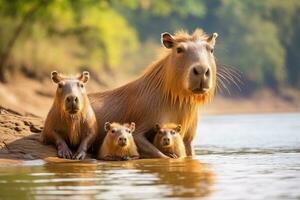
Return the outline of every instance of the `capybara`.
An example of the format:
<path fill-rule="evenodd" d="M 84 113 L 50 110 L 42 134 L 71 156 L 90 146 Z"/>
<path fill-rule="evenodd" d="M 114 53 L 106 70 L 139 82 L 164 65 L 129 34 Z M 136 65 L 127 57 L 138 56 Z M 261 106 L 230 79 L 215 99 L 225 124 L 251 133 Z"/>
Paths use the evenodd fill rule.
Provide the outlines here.
<path fill-rule="evenodd" d="M 51 74 L 52 81 L 58 85 L 57 88 L 53 104 L 47 116 L 42 134 L 42 141 L 45 143 L 54 143 L 57 147 L 59 157 L 71 159 L 84 159 L 88 150 L 95 139 L 97 135 L 97 124 L 94 112 L 91 106 L 86 92 L 85 85 L 89 79 L 89 72 L 86 71 L 77 77 L 67 77 L 62 75 L 55 71 L 54 70 Z M 75 150 L 74 154 L 71 150 Z"/>
<path fill-rule="evenodd" d="M 167 33 L 161 34 L 162 45 L 167 49 L 165 54 L 159 59 L 149 66 L 141 76 L 134 80 L 118 88 L 88 95 L 94 109 L 99 127 L 103 127 L 104 123 L 108 121 L 115 121 L 123 123 L 130 121 L 134 121 L 137 125 L 137 129 L 133 135 L 141 157 L 160 158 L 166 158 L 168 157 L 158 150 L 146 137 L 146 133 L 154 127 L 156 123 L 171 122 L 182 125 L 182 135 L 188 157 L 193 154 L 192 142 L 196 132 L 199 107 L 212 99 L 215 93 L 216 85 L 216 65 L 213 51 L 217 37 L 216 33 L 209 35 L 205 34 L 201 29 L 197 29 L 192 35 L 185 32 L 179 32 L 174 35 Z M 105 131 L 99 130 L 99 141 L 101 142 L 105 136 Z"/>
<path fill-rule="evenodd" d="M 128 160 L 137 159 L 139 158 L 139 154 L 135 143 L 132 134 L 134 132 L 135 128 L 135 123 L 133 122 L 130 124 L 125 123 L 125 124 L 114 123 L 106 122 L 104 128 L 106 135 L 104 139 L 103 143 L 98 153 L 98 159 L 105 160 L 115 161 L 120 160 Z"/>
<path fill-rule="evenodd" d="M 181 125 L 177 124 L 170 123 L 161 125 L 157 124 L 156 125 L 154 129 L 155 135 L 153 142 L 154 146 L 160 150 L 161 152 L 170 157 L 175 158 L 186 157 L 186 153 L 185 148 L 182 137 L 181 137 L 180 133 L 181 129 Z"/>

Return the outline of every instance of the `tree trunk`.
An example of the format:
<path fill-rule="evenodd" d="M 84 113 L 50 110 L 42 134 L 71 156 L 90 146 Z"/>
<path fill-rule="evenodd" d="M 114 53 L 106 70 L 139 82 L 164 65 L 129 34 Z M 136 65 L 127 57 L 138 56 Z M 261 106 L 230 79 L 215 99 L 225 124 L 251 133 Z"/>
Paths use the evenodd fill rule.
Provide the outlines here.
<path fill-rule="evenodd" d="M 0 82 L 6 82 L 5 72 L 6 70 L 5 68 L 8 60 L 10 56 L 12 50 L 16 42 L 22 31 L 23 31 L 30 19 L 33 15 L 39 8 L 43 3 L 45 1 L 40 1 L 40 3 L 33 7 L 25 14 L 20 23 L 17 27 L 9 41 L 6 47 L 0 55 Z"/>

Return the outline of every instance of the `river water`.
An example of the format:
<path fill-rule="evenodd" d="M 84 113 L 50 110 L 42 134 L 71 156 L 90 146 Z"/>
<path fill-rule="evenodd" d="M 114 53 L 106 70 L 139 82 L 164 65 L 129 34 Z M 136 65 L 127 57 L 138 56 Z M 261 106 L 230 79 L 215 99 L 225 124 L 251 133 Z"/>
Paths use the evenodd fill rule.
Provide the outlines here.
<path fill-rule="evenodd" d="M 23 166 L 0 167 L 0 199 L 131 199 L 179 199 L 184 197 L 190 199 L 248 199 L 300 199 L 300 113 L 292 114 L 272 114 L 204 116 L 200 119 L 195 146 L 196 154 L 195 158 L 177 159 L 158 159 L 116 162 L 99 162 L 92 160 L 81 162 L 68 162 L 64 163 L 58 162 L 46 163 L 42 161 L 27 161 Z"/>

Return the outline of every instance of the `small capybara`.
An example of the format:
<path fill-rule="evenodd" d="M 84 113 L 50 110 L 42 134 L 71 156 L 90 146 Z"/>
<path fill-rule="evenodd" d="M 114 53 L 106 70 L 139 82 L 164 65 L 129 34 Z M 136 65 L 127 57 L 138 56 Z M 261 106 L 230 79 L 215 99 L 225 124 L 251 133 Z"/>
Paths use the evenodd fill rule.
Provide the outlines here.
<path fill-rule="evenodd" d="M 135 128 L 135 123 L 133 122 L 129 124 L 125 123 L 126 124 L 120 124 L 115 122 L 111 123 L 110 122 L 106 122 L 104 126 L 104 127 L 106 134 L 99 152 L 98 155 L 98 159 L 105 160 L 115 161 L 124 160 L 130 160 L 137 159 L 139 158 L 139 154 L 135 143 L 132 134 L 134 132 Z"/>
<path fill-rule="evenodd" d="M 154 127 L 155 132 L 155 136 L 153 142 L 154 146 L 160 150 L 163 153 L 168 156 L 172 158 L 175 158 L 186 157 L 186 153 L 185 148 L 182 137 L 181 137 L 180 133 L 181 129 L 181 125 L 169 123 L 170 124 L 163 124 L 162 126 L 158 124 L 157 123 L 155 129 Z"/>
<path fill-rule="evenodd" d="M 59 157 L 70 159 L 77 159 L 81 160 L 85 158 L 88 150 L 96 138 L 97 130 L 97 125 L 95 115 L 86 93 L 85 86 L 89 79 L 89 72 L 85 71 L 77 77 L 70 77 L 64 76 L 55 71 L 54 70 L 51 74 L 52 81 L 58 85 L 53 104 L 46 119 L 43 131 L 41 136 L 44 143 L 54 143 L 57 147 Z M 71 151 L 74 150 L 74 153 Z"/>

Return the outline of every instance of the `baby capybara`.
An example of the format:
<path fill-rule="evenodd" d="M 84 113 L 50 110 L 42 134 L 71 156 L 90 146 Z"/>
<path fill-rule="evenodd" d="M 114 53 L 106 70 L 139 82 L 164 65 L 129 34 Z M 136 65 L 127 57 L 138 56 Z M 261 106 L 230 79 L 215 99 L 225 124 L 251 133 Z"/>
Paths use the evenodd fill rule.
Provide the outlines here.
<path fill-rule="evenodd" d="M 156 127 L 154 128 L 155 132 L 155 136 L 153 142 L 154 146 L 160 150 L 161 152 L 170 157 L 174 158 L 185 157 L 186 155 L 185 147 L 183 141 L 183 140 L 180 134 L 181 129 L 181 125 L 169 123 L 170 124 L 164 124 L 162 125 L 156 124 Z"/>
<path fill-rule="evenodd" d="M 101 146 L 100 150 L 98 154 L 98 159 L 105 160 L 115 161 L 122 160 L 128 160 L 137 159 L 139 158 L 139 154 L 135 143 L 132 134 L 134 132 L 135 128 L 135 123 L 127 124 L 128 123 L 124 124 L 106 122 L 104 126 L 105 131 L 106 135 Z"/>
<path fill-rule="evenodd" d="M 89 148 L 96 138 L 97 130 L 97 125 L 95 115 L 86 93 L 85 85 L 89 79 L 89 72 L 86 71 L 77 77 L 70 77 L 64 76 L 55 71 L 54 70 L 51 74 L 52 81 L 57 84 L 57 89 L 53 104 L 47 116 L 42 134 L 42 141 L 45 143 L 54 143 L 57 147 L 59 157 L 71 159 L 84 159 Z M 74 153 L 71 151 L 74 150 Z"/>

